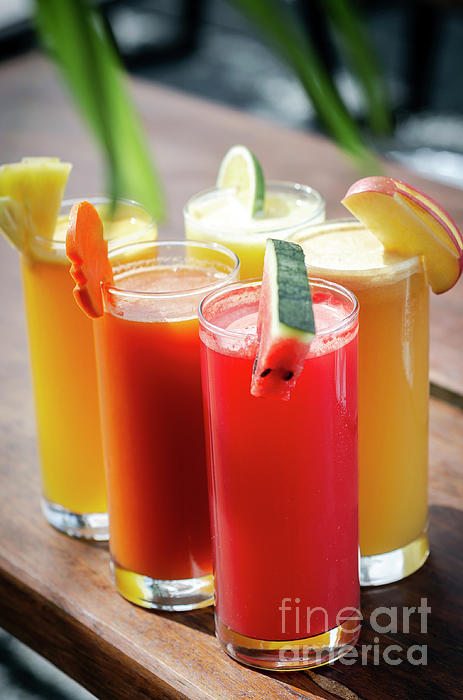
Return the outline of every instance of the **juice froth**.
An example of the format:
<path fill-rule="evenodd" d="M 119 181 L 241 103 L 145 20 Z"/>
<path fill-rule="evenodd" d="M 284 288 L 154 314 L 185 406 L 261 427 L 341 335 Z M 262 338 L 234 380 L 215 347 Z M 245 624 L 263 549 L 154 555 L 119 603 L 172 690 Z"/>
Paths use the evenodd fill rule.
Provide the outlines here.
<path fill-rule="evenodd" d="M 269 236 L 275 238 L 286 238 L 297 230 L 302 230 L 312 223 L 323 221 L 325 214 L 325 206 L 323 198 L 311 188 L 293 183 L 277 182 L 269 182 L 266 186 L 266 192 L 263 211 L 253 216 L 242 206 L 232 190 L 216 188 L 198 194 L 187 203 L 184 212 L 186 238 L 192 240 L 205 240 L 219 242 L 227 246 L 237 254 L 241 262 L 240 279 L 261 278 L 266 240 Z"/>
<path fill-rule="evenodd" d="M 194 220 L 201 222 L 206 229 L 219 231 L 228 230 L 238 236 L 251 233 L 266 233 L 288 227 L 294 227 L 307 220 L 315 213 L 318 203 L 308 200 L 296 193 L 270 192 L 266 195 L 263 212 L 251 218 L 231 190 L 219 190 L 214 197 L 205 197 L 191 204 L 189 208 L 189 213 Z"/>
<path fill-rule="evenodd" d="M 229 354 L 238 354 L 247 358 L 255 357 L 257 350 L 257 320 L 259 300 L 259 294 L 258 287 L 249 286 L 242 291 L 233 292 L 228 297 L 225 307 L 220 300 L 209 305 L 208 313 L 214 324 L 220 327 L 225 333 L 220 337 L 210 334 L 205 341 L 213 345 L 222 352 Z M 328 291 L 316 291 L 312 296 L 312 301 L 317 335 L 307 348 L 307 357 L 313 357 L 327 352 L 341 346 L 352 338 L 352 329 L 347 329 L 345 333 L 331 333 L 331 329 L 338 329 L 348 314 L 347 306 Z"/>

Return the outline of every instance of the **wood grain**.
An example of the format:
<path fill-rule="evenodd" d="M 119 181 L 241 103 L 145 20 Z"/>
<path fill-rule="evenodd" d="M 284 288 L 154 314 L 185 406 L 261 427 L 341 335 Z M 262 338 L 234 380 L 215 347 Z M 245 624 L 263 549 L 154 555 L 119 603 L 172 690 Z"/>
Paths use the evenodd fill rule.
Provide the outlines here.
<path fill-rule="evenodd" d="M 1 339 L 0 384 L 3 388 L 0 421 L 0 623 L 102 698 L 184 697 L 197 698 L 292 698 L 296 697 L 349 698 L 389 698 L 388 686 L 376 667 L 347 669 L 341 665 L 309 674 L 262 674 L 239 666 L 222 653 L 213 634 L 212 610 L 176 615 L 148 613 L 125 602 L 115 591 L 110 577 L 107 548 L 74 541 L 57 533 L 44 522 L 39 509 L 39 482 L 25 333 L 16 253 L 1 242 L 0 247 Z M 457 602 L 446 590 L 448 576 L 457 576 L 461 547 L 458 542 L 445 548 L 441 540 L 443 527 L 449 538 L 452 527 L 457 535 L 462 532 L 462 513 L 449 507 L 461 508 L 463 492 L 461 457 L 463 453 L 463 413 L 457 408 L 431 399 L 431 500 L 442 505 L 435 530 L 435 549 L 431 563 L 426 566 L 429 578 L 420 573 L 398 586 L 381 588 L 381 604 L 401 604 L 401 600 L 414 601 L 419 591 L 428 594 L 439 581 L 441 589 L 437 605 L 440 615 L 452 616 Z M 412 697 L 407 674 L 393 671 L 399 698 Z M 453 697 L 440 676 L 433 686 L 434 697 Z M 433 645 L 448 638 L 449 632 L 442 627 L 433 635 Z M 366 608 L 378 594 L 374 591 L 363 600 Z M 371 642 L 367 627 L 362 634 L 361 643 Z M 439 694 L 440 682 L 448 695 Z M 453 588 L 463 584 L 455 578 Z"/>
<path fill-rule="evenodd" d="M 0 239 L 0 623 L 103 699 L 152 698 L 306 698 L 384 700 L 391 698 L 457 698 L 463 661 L 461 619 L 463 503 L 463 413 L 458 408 L 431 399 L 430 448 L 430 492 L 431 496 L 433 555 L 422 571 L 399 584 L 366 591 L 363 596 L 364 611 L 379 605 L 416 605 L 422 595 L 428 597 L 433 611 L 426 643 L 414 626 L 410 635 L 381 635 L 380 648 L 394 641 L 404 650 L 416 640 L 430 645 L 429 667 L 418 668 L 404 663 L 397 668 L 370 663 L 347 668 L 338 663 L 314 673 L 282 674 L 260 673 L 234 663 L 221 650 L 214 636 L 212 609 L 180 614 L 153 614 L 128 604 L 116 593 L 109 573 L 107 548 L 74 541 L 54 531 L 44 521 L 39 510 L 39 480 L 18 255 Z M 232 143 L 245 141 L 261 155 L 269 176 L 305 180 L 325 192 L 331 215 L 342 214 L 338 201 L 356 174 L 331 144 L 317 137 L 285 130 L 233 111 L 153 86 L 137 84 L 134 91 L 166 182 L 171 215 L 163 230 L 166 236 L 183 236 L 181 205 L 190 194 L 213 181 L 219 155 Z M 101 167 L 95 151 L 43 58 L 34 55 L 0 66 L 1 101 L 0 124 L 2 161 L 14 160 L 24 155 L 57 155 L 75 162 L 69 195 L 102 191 Z M 433 346 L 438 351 L 432 368 L 442 383 L 457 392 L 461 378 L 461 363 L 456 328 L 461 327 L 461 286 L 441 299 L 450 301 L 437 309 L 440 335 L 433 330 Z M 463 224 L 463 200 L 461 193 L 432 184 L 425 188 L 450 209 L 459 223 Z M 374 631 L 365 623 L 360 643 L 373 643 Z"/>

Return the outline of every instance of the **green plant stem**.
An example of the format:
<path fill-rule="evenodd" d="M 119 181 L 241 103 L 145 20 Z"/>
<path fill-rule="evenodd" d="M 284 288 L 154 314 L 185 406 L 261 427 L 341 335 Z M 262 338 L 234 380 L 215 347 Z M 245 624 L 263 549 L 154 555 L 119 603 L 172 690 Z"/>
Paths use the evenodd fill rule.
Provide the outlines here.
<path fill-rule="evenodd" d="M 164 200 L 158 175 L 148 155 L 149 151 L 140 122 L 125 86 L 123 72 L 100 16 L 87 0 L 36 0 L 37 10 L 36 16 L 38 31 L 44 43 L 56 61 L 80 110 L 93 131 L 102 148 L 105 155 L 109 191 L 114 201 L 117 197 L 128 196 L 134 198 L 150 211 L 158 221 L 164 215 Z"/>
<path fill-rule="evenodd" d="M 373 153 L 369 150 L 357 125 L 348 112 L 331 78 L 321 62 L 309 38 L 301 32 L 289 14 L 278 0 L 229 0 L 248 17 L 287 63 L 295 72 L 312 102 L 321 121 L 342 148 L 355 158 L 363 172 L 380 172 L 381 168 Z"/>
<path fill-rule="evenodd" d="M 326 10 L 337 34 L 339 42 L 348 62 L 359 81 L 360 86 L 364 93 L 369 113 L 369 121 L 372 131 L 379 135 L 389 135 L 392 130 L 392 120 L 384 80 L 374 51 L 363 24 L 352 3 L 348 0 L 325 0 Z"/>

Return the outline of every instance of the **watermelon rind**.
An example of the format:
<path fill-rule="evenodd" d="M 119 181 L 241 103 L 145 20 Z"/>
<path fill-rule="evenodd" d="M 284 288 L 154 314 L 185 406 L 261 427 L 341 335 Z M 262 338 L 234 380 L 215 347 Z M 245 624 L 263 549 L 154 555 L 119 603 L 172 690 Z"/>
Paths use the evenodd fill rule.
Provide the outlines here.
<path fill-rule="evenodd" d="M 300 245 L 282 240 L 276 239 L 271 239 L 266 249 L 268 273 L 274 281 L 270 288 L 271 294 L 271 301 L 274 311 L 272 315 L 272 333 L 277 337 L 294 337 L 302 342 L 309 343 L 315 335 L 315 328 L 310 289 L 305 262 L 304 252 Z"/>
<path fill-rule="evenodd" d="M 310 290 L 303 251 L 300 245 L 276 239 L 268 239 L 264 261 L 264 270 L 259 307 L 257 327 L 259 342 L 251 383 L 251 394 L 257 397 L 272 397 L 288 400 L 297 380 L 303 369 L 309 345 L 315 334 L 315 327 Z"/>

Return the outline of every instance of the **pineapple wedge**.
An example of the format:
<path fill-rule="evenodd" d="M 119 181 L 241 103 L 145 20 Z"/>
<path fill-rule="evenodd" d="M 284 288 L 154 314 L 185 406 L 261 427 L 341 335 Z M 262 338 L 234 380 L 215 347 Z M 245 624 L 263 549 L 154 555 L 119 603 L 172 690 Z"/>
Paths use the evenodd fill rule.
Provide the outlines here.
<path fill-rule="evenodd" d="M 54 232 L 64 191 L 71 168 L 71 164 L 62 162 L 57 158 L 32 158 L 23 158 L 21 162 L 0 166 L 0 229 L 11 243 L 22 252 L 29 250 L 29 236 L 37 236 L 52 239 Z"/>

